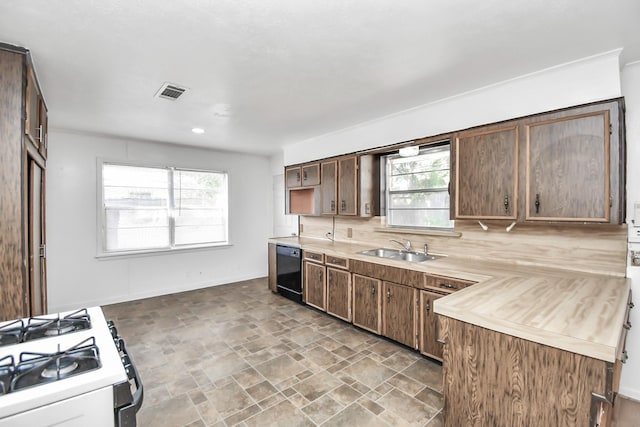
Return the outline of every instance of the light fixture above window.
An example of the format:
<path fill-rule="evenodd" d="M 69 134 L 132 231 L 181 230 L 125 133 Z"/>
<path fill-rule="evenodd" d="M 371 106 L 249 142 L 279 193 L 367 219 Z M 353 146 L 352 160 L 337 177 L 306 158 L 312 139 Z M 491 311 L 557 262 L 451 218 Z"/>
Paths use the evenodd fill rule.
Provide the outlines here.
<path fill-rule="evenodd" d="M 416 156 L 418 155 L 420 150 L 419 146 L 410 146 L 406 147 L 403 147 L 399 149 L 399 155 L 402 157 L 411 157 Z"/>

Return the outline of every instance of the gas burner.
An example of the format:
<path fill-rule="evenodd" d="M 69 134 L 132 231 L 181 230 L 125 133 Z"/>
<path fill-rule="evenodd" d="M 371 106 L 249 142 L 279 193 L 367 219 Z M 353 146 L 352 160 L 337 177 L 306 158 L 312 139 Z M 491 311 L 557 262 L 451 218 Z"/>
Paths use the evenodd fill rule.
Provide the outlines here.
<path fill-rule="evenodd" d="M 91 337 L 66 350 L 50 354 L 25 352 L 20 354 L 20 360 L 15 369 L 11 383 L 10 391 L 16 391 L 33 386 L 47 383 L 71 377 L 75 375 L 99 368 L 101 366 L 98 349 L 95 342 L 95 338 Z"/>
<path fill-rule="evenodd" d="M 53 319 L 49 318 L 30 318 L 27 323 L 24 334 L 23 341 L 28 341 L 41 338 L 56 336 L 87 329 L 91 327 L 90 317 L 86 309 L 82 309 L 67 315 L 61 318 L 59 317 Z"/>
<path fill-rule="evenodd" d="M 22 341 L 24 330 L 24 322 L 21 320 L 17 320 L 0 327 L 0 347 L 19 343 Z"/>
<path fill-rule="evenodd" d="M 10 355 L 3 357 L 0 361 L 0 395 L 8 393 L 12 376 L 15 369 L 14 358 Z"/>

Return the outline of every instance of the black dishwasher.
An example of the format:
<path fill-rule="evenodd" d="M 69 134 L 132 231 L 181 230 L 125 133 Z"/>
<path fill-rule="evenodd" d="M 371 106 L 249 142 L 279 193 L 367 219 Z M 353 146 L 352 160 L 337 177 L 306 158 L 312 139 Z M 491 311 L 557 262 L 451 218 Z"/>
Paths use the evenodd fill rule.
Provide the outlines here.
<path fill-rule="evenodd" d="M 277 255 L 276 259 L 277 263 L 277 288 L 279 293 L 285 297 L 302 304 L 302 289 L 301 260 L 301 248 L 293 247 L 282 245 L 277 245 L 276 250 Z"/>

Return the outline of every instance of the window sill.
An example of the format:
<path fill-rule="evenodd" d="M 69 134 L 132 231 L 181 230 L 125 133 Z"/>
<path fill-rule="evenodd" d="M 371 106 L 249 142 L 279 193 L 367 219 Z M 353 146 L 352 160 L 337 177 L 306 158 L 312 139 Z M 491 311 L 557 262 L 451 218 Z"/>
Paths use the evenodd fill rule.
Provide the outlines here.
<path fill-rule="evenodd" d="M 373 229 L 375 232 L 395 234 L 405 234 L 424 235 L 444 237 L 459 238 L 463 235 L 459 232 L 446 230 L 429 230 L 416 228 L 390 227 L 377 227 Z"/>
<path fill-rule="evenodd" d="M 180 247 L 163 249 L 143 250 L 116 252 L 109 253 L 105 252 L 98 253 L 95 258 L 99 260 L 116 259 L 132 258 L 153 256 L 162 255 L 168 255 L 178 253 L 198 252 L 203 250 L 220 249 L 228 249 L 234 245 L 230 243 L 226 243 L 222 244 L 195 245 Z"/>

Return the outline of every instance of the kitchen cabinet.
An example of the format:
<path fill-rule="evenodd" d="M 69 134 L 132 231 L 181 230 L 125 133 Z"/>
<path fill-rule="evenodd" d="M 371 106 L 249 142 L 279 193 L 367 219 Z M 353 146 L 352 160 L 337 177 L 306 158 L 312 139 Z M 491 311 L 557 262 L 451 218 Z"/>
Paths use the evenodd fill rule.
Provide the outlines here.
<path fill-rule="evenodd" d="M 417 348 L 416 343 L 416 321 L 417 291 L 415 288 L 390 282 L 383 282 L 383 319 L 382 334 L 387 337 L 401 343 L 413 348 Z"/>
<path fill-rule="evenodd" d="M 321 205 L 322 203 L 321 214 L 326 214 L 333 215 L 337 214 L 336 198 L 338 189 L 337 187 L 338 183 L 337 178 L 337 161 L 333 160 L 321 163 Z"/>
<path fill-rule="evenodd" d="M 513 125 L 494 129 L 484 129 L 461 133 L 456 137 L 454 150 L 456 170 L 455 179 L 455 219 L 508 219 L 515 220 L 517 216 L 518 174 L 518 127 Z"/>
<path fill-rule="evenodd" d="M 285 168 L 285 177 L 286 187 L 289 188 L 320 185 L 320 167 L 319 163 L 315 162 L 314 163 L 290 167 Z"/>
<path fill-rule="evenodd" d="M 338 215 L 357 215 L 357 209 L 358 205 L 357 200 L 358 191 L 357 160 L 357 156 L 351 156 L 339 159 L 338 164 Z"/>
<path fill-rule="evenodd" d="M 319 264 L 305 260 L 304 263 L 303 273 L 304 279 L 304 292 L 306 304 L 310 305 L 322 311 L 326 311 L 326 282 L 325 278 L 326 270 L 324 265 Z"/>
<path fill-rule="evenodd" d="M 356 274 L 352 274 L 353 299 L 352 320 L 353 324 L 369 331 L 379 334 L 381 333 L 382 324 L 381 320 L 382 316 L 382 282 L 381 280 Z"/>
<path fill-rule="evenodd" d="M 421 290 L 419 298 L 419 349 L 421 353 L 429 357 L 442 361 L 442 345 L 438 341 L 438 317 L 433 310 L 433 301 L 445 295 L 429 291 Z"/>
<path fill-rule="evenodd" d="M 277 293 L 277 263 L 276 244 L 270 243 L 268 245 L 268 287 L 272 292 Z"/>
<path fill-rule="evenodd" d="M 546 222 L 606 223 L 621 224 L 625 219 L 625 131 L 623 99 L 615 99 L 525 117 L 498 124 L 490 124 L 461 132 L 456 135 L 452 150 L 452 202 L 454 219 L 501 219 L 515 221 Z"/>
<path fill-rule="evenodd" d="M 46 105 L 33 68 L 29 51 L 19 47 L 0 44 L 0 115 L 2 122 L 0 129 L 0 223 L 2 227 L 2 237 L 0 241 L 0 321 L 43 314 L 47 312 L 45 218 L 46 160 L 43 155 L 46 151 L 46 138 Z"/>
<path fill-rule="evenodd" d="M 610 175 L 609 171 L 610 159 L 610 118 L 608 109 L 594 112 L 565 117 L 558 117 L 526 125 L 526 221 L 555 221 L 610 222 Z"/>
<path fill-rule="evenodd" d="M 334 316 L 349 322 L 351 321 L 351 277 L 350 272 L 331 267 L 327 267 L 327 299 L 326 312 Z"/>

